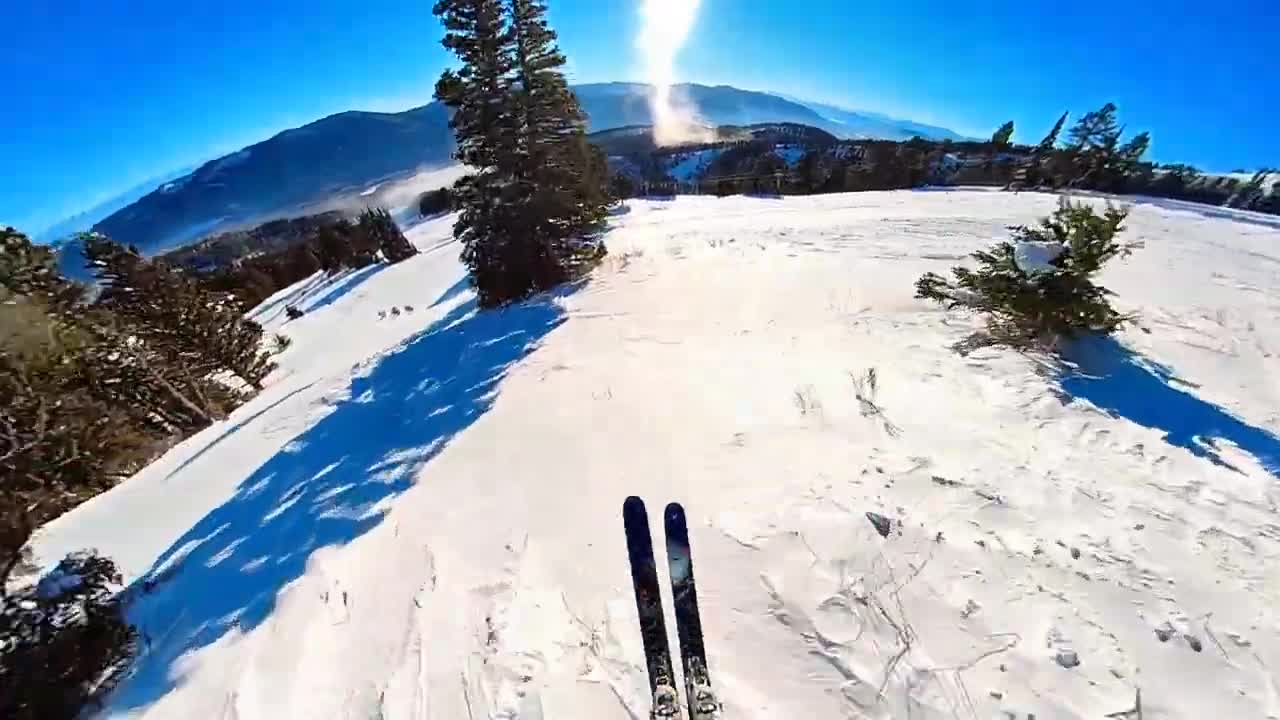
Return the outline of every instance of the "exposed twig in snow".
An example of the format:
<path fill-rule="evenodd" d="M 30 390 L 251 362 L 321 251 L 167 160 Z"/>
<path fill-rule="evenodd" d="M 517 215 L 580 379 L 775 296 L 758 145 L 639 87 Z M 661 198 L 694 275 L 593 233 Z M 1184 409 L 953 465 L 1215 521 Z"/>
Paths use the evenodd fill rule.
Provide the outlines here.
<path fill-rule="evenodd" d="M 469 694 L 467 679 L 465 671 L 460 673 L 464 700 L 467 710 L 469 720 L 475 720 L 475 718 Z"/>
<path fill-rule="evenodd" d="M 865 418 L 875 419 L 880 421 L 886 433 L 891 437 L 898 437 L 901 433 L 900 428 L 890 421 L 875 401 L 878 383 L 875 368 L 870 368 L 862 378 L 851 372 L 849 374 L 855 389 L 855 397 L 858 401 L 860 406 L 860 414 Z"/>
<path fill-rule="evenodd" d="M 962 671 L 972 669 L 980 662 L 993 656 L 1001 654 L 1017 646 L 1021 641 L 1021 636 L 1017 633 L 1000 633 L 990 634 L 986 637 L 990 639 L 1005 637 L 1013 639 L 1001 646 L 983 652 L 968 661 L 956 665 L 931 668 L 930 671 Z"/>
<path fill-rule="evenodd" d="M 928 558 L 918 566 L 912 566 L 912 572 L 900 583 L 898 582 L 891 562 L 881 552 L 880 556 L 888 569 L 892 589 L 889 593 L 895 604 L 901 623 L 895 620 L 879 600 L 873 594 L 871 604 L 897 633 L 901 647 L 886 665 L 882 681 L 877 694 L 882 697 L 897 665 L 912 648 L 916 633 L 906 617 L 900 594 L 902 590 L 920 574 L 928 563 Z"/>
<path fill-rule="evenodd" d="M 820 561 L 820 557 L 807 540 L 803 533 L 799 531 L 793 531 L 794 533 L 813 557 L 813 561 L 810 566 L 811 568 L 817 565 Z"/>
<path fill-rule="evenodd" d="M 1203 621 L 1203 628 L 1205 633 L 1214 643 L 1222 653 L 1225 659 L 1230 659 L 1229 655 L 1224 647 L 1216 637 L 1209 625 L 1209 621 L 1214 613 L 1210 612 L 1205 615 Z"/>

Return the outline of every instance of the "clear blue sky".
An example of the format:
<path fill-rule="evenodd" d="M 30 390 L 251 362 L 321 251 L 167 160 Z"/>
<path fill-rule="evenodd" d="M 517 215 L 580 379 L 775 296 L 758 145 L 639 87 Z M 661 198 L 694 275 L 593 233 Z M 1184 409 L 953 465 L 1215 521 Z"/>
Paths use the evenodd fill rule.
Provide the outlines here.
<path fill-rule="evenodd" d="M 1220 171 L 1280 164 L 1280 73 L 1280 5 L 1273 0 L 1114 2 L 1090 5 L 1029 2 L 946 3 L 933 0 L 703 0 L 699 21 L 679 65 L 683 80 L 767 90 L 944 125 L 965 133 L 987 134 L 1004 120 L 1015 120 L 1018 140 L 1037 141 L 1061 111 L 1081 112 L 1114 100 L 1127 127 L 1152 131 L 1154 159 Z M 170 0 L 7 2 L 0 58 L 0 163 L 0 221 L 33 232 L 148 179 L 251 144 L 280 130 L 347 109 L 400 110 L 429 101 L 435 78 L 449 59 L 437 43 L 441 32 L 426 0 L 229 0 L 177 3 Z M 640 79 L 632 47 L 639 0 L 548 0 L 575 82 Z"/>

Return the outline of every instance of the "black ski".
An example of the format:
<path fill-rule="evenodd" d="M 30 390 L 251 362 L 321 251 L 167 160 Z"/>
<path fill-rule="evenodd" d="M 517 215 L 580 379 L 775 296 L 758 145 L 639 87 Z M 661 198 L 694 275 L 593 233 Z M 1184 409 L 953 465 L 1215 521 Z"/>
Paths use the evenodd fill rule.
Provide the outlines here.
<path fill-rule="evenodd" d="M 668 643 L 651 534 L 645 505 L 640 498 L 632 496 L 625 500 L 623 514 L 631 571 L 652 698 L 651 718 L 681 718 L 682 715 Z"/>
<path fill-rule="evenodd" d="M 710 679 L 701 627 L 687 525 L 684 509 L 679 503 L 671 503 L 665 509 L 664 520 L 669 568 L 673 588 L 672 593 L 685 681 L 686 696 L 691 720 L 711 720 L 721 716 L 721 706 L 716 697 Z"/>

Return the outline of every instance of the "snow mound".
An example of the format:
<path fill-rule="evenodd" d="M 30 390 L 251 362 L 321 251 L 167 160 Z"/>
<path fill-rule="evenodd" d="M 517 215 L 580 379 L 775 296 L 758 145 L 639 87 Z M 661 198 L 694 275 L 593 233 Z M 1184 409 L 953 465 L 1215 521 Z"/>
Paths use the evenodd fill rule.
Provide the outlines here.
<path fill-rule="evenodd" d="M 1028 275 L 1053 272 L 1059 269 L 1051 263 L 1064 253 L 1066 249 L 1062 243 L 1051 241 L 1019 241 L 1014 244 L 1014 261 L 1018 268 Z"/>
<path fill-rule="evenodd" d="M 68 551 L 93 546 L 116 559 L 139 593 L 131 614 L 146 635 L 146 653 L 100 715 L 110 718 L 538 718 L 616 720 L 648 716 L 648 693 L 621 521 L 621 503 L 632 493 L 648 500 L 651 519 L 668 500 L 687 507 L 710 668 L 732 718 L 1098 718 L 1132 709 L 1139 689 L 1146 718 L 1263 718 L 1280 716 L 1280 521 L 1280 383 L 1280 230 L 1143 203 L 1131 208 L 1127 239 L 1148 239 L 1141 263 L 1117 263 L 1102 274 L 1121 311 L 1142 311 L 1139 324 L 1115 340 L 1073 348 L 1071 369 L 1057 376 L 1020 354 L 985 348 L 963 358 L 948 350 L 972 325 L 912 296 L 912 284 L 1056 209 L 1053 194 L 952 191 L 633 202 L 608 235 L 610 255 L 584 286 L 495 312 L 477 313 L 444 217 L 410 231 L 423 253 L 406 263 L 335 279 L 311 278 L 263 303 L 255 317 L 294 340 L 262 395 L 122 484 L 41 530 L 37 558 L 50 565 Z M 306 306 L 306 316 L 286 323 L 285 304 Z"/>

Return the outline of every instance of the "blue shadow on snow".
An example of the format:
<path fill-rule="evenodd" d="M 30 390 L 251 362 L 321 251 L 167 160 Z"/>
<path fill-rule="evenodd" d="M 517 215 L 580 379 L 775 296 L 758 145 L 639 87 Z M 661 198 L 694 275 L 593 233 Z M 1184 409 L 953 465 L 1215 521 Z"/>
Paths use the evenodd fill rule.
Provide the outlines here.
<path fill-rule="evenodd" d="M 107 701 L 116 710 L 147 707 L 180 683 L 177 662 L 186 653 L 206 647 L 233 629 L 249 632 L 271 615 L 281 589 L 304 573 L 309 556 L 322 547 L 344 545 L 379 524 L 388 510 L 387 501 L 410 487 L 417 470 L 491 407 L 506 369 L 533 350 L 541 339 L 564 320 L 562 310 L 548 299 L 538 299 L 501 310 L 475 312 L 474 300 L 464 304 L 376 362 L 366 375 L 352 379 L 349 397 L 248 476 L 231 499 L 214 509 L 159 556 L 147 575 L 130 588 L 129 617 L 143 633 L 142 654 L 125 680 Z"/>
<path fill-rule="evenodd" d="M 1165 442 L 1185 449 L 1220 466 L 1236 469 L 1224 460 L 1213 443 L 1214 438 L 1229 441 L 1253 456 L 1272 475 L 1280 476 L 1280 437 L 1264 429 L 1252 426 L 1174 384 L 1181 383 L 1169 369 L 1132 352 L 1111 338 L 1082 338 L 1071 343 L 1063 352 L 1063 357 L 1071 364 L 1058 379 L 1064 396 L 1085 400 L 1107 413 L 1162 432 Z"/>
<path fill-rule="evenodd" d="M 334 278 L 336 286 L 332 287 L 328 292 L 305 309 L 306 312 L 313 312 L 332 304 L 353 291 L 361 285 L 382 271 L 390 267 L 390 263 L 378 262 L 365 267 L 354 270 Z M 346 281 L 339 284 L 335 281 Z"/>

